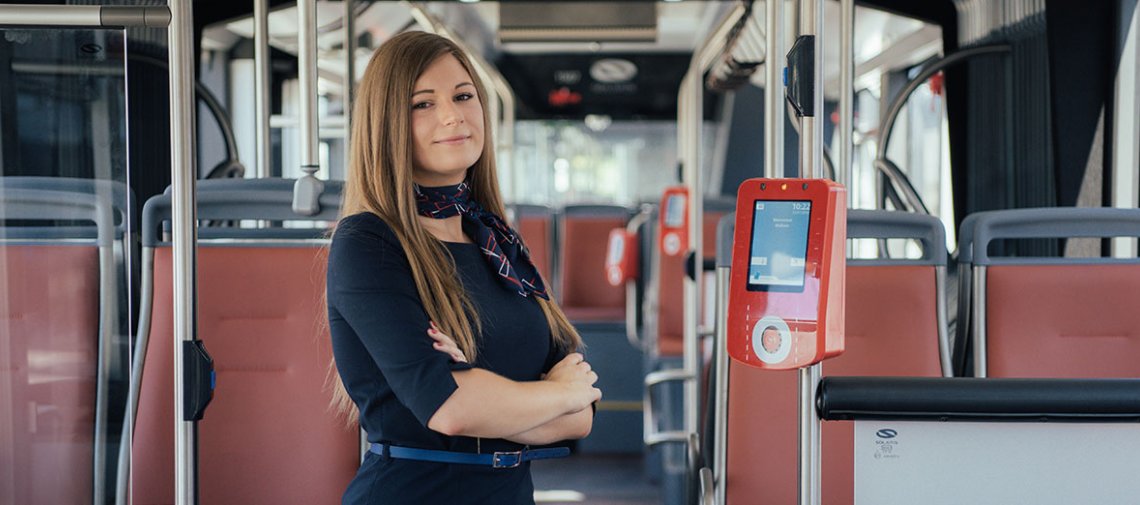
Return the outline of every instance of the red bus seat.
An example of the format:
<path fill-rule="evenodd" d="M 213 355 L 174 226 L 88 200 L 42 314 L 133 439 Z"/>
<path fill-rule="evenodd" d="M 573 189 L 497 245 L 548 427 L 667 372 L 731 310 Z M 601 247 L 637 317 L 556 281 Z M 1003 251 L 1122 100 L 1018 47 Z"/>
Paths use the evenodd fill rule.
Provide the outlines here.
<path fill-rule="evenodd" d="M 1140 300 L 1140 261 L 1136 258 L 1046 258 L 1006 257 L 990 254 L 990 246 L 1002 239 L 1140 236 L 1140 209 L 1074 208 L 1044 208 L 984 212 L 971 216 L 971 233 L 963 235 L 960 250 L 969 250 L 974 288 L 971 295 L 974 349 L 983 351 L 975 362 L 980 375 L 995 377 L 1048 378 L 1140 378 Z"/>
<path fill-rule="evenodd" d="M 521 236 L 530 254 L 532 261 L 545 282 L 549 285 L 553 282 L 551 266 L 554 262 L 551 255 L 554 241 L 553 233 L 554 223 L 554 211 L 549 207 L 538 205 L 531 205 L 515 204 L 509 206 L 508 213 L 512 215 L 512 224 Z"/>
<path fill-rule="evenodd" d="M 214 362 L 218 382 L 214 398 L 198 426 L 198 493 L 203 503 L 337 503 L 360 463 L 359 430 L 336 419 L 329 408 L 330 392 L 325 388 L 331 355 L 323 298 L 325 265 L 323 227 L 306 230 L 312 240 L 299 240 L 305 229 L 279 229 L 284 239 L 258 242 L 271 237 L 273 229 L 201 229 L 198 256 L 198 332 Z M 172 250 L 153 235 L 169 211 L 169 196 L 159 196 L 148 202 L 144 211 L 144 255 L 153 254 L 154 299 L 140 393 L 132 457 L 132 497 L 135 505 L 174 503 L 174 481 L 172 345 L 173 339 Z M 301 219 L 292 215 L 290 191 L 242 191 L 238 189 L 199 192 L 198 218 L 216 220 L 253 219 Z M 336 220 L 337 195 L 322 196 L 323 214 L 310 219 Z M 225 241 L 210 243 L 210 236 L 226 237 Z"/>
<path fill-rule="evenodd" d="M 115 231 L 113 211 L 125 217 L 127 187 L 106 181 L 17 177 L 0 180 L 0 214 L 5 219 L 37 221 L 52 220 L 84 222 L 79 226 L 7 226 L 0 229 L 0 276 L 3 280 L 0 305 L 0 427 L 0 503 L 43 504 L 89 503 L 104 490 L 106 434 L 106 400 L 111 361 L 119 295 L 116 291 L 113 242 L 123 236 Z M 109 189 L 101 194 L 95 191 L 96 186 Z"/>
<path fill-rule="evenodd" d="M 609 205 L 571 205 L 564 208 L 559 218 L 560 260 L 559 289 L 555 292 L 561 300 L 561 307 L 572 322 L 625 323 L 625 288 L 612 286 L 606 281 L 604 265 L 609 232 L 615 228 L 624 228 L 631 214 L 628 208 Z"/>

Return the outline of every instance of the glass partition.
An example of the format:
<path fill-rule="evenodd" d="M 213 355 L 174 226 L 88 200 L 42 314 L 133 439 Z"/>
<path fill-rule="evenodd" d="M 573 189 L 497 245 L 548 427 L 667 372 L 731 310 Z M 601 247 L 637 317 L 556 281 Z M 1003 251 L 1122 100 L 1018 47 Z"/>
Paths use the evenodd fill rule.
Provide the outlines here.
<path fill-rule="evenodd" d="M 130 366 L 131 298 L 135 208 L 128 185 L 125 31 L 103 29 L 0 29 L 0 278 L 0 503 L 25 504 L 114 503 L 116 474 Z"/>

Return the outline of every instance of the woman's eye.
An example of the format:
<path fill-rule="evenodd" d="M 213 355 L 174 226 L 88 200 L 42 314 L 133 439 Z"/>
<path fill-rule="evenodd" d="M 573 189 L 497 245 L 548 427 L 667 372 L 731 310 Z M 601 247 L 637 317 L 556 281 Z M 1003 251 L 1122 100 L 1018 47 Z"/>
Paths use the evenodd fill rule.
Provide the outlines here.
<path fill-rule="evenodd" d="M 423 102 L 414 103 L 412 107 L 414 109 L 425 109 L 431 106 L 431 102 L 425 101 Z"/>
<path fill-rule="evenodd" d="M 470 93 L 461 93 L 454 98 L 458 101 L 465 101 L 470 100 L 474 98 L 474 95 Z"/>

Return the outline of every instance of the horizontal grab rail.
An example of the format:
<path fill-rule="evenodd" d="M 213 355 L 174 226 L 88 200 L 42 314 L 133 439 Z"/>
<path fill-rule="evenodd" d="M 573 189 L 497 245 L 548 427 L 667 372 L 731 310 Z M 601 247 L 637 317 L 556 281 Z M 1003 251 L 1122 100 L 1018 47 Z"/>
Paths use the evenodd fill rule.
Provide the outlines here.
<path fill-rule="evenodd" d="M 822 380 L 816 400 L 821 418 L 826 420 L 915 420 L 950 421 L 1009 421 L 1032 422 L 1052 421 L 1075 422 L 1140 422 L 1140 379 L 1070 379 L 948 378 L 828 377 Z"/>

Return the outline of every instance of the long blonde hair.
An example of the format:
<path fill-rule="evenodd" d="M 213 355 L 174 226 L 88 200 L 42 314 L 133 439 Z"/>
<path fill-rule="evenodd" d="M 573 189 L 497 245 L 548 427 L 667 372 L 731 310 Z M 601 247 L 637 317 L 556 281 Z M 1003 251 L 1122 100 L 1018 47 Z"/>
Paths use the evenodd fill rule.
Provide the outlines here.
<path fill-rule="evenodd" d="M 479 316 L 458 278 L 454 261 L 442 243 L 422 227 L 418 221 L 413 184 L 413 145 L 411 131 L 411 98 L 416 80 L 438 58 L 449 54 L 455 57 L 470 75 L 483 108 L 484 141 L 481 156 L 468 170 L 467 179 L 474 199 L 485 209 L 502 217 L 505 211 L 497 182 L 491 123 L 485 99 L 487 95 L 468 58 L 458 46 L 448 39 L 426 32 L 404 32 L 383 43 L 372 57 L 360 83 L 353 113 L 350 155 L 341 218 L 368 211 L 389 224 L 405 251 L 419 296 L 430 319 L 455 340 L 470 363 L 475 361 L 478 347 L 475 336 L 479 330 Z M 552 344 L 568 351 L 581 347 L 582 340 L 555 301 L 533 297 L 545 315 L 552 337 Z M 356 409 L 343 384 L 332 362 L 333 404 L 335 411 L 355 421 Z"/>

